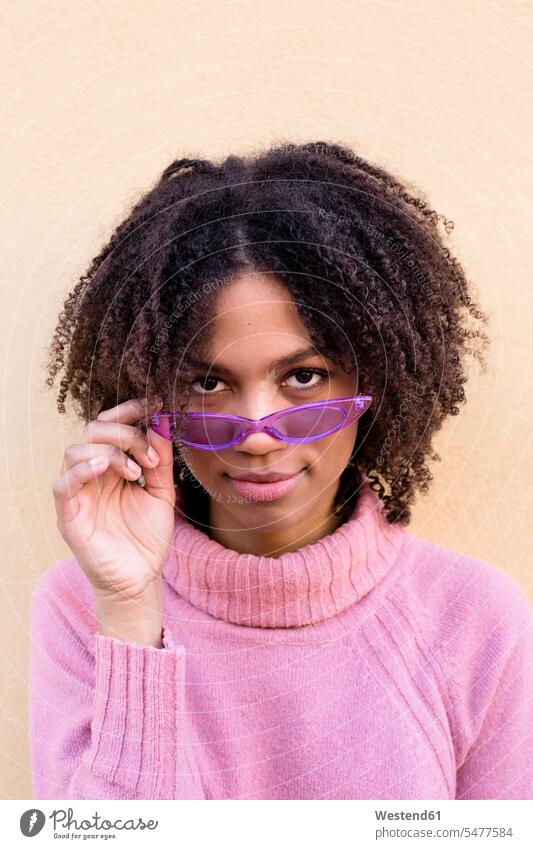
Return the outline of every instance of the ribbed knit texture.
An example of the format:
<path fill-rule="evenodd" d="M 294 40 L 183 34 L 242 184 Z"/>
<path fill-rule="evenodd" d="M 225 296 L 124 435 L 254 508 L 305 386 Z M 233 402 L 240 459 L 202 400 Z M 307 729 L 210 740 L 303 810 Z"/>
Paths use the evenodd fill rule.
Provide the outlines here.
<path fill-rule="evenodd" d="M 29 708 L 31 764 L 35 799 L 533 799 L 533 613 L 526 595 L 513 578 L 489 564 L 425 541 L 385 521 L 380 500 L 364 483 L 353 518 L 321 540 L 275 558 L 247 555 L 225 548 L 188 523 L 177 509 L 175 533 L 163 569 L 163 648 L 159 649 L 99 635 L 93 590 L 73 556 L 59 561 L 42 574 L 32 595 Z"/>
<path fill-rule="evenodd" d="M 360 492 L 356 515 L 326 538 L 275 558 L 241 554 L 226 548 L 189 523 L 178 513 L 174 537 L 167 566 L 166 576 L 178 593 L 194 606 L 216 618 L 240 625 L 268 628 L 291 628 L 320 622 L 334 616 L 354 604 L 382 579 L 396 558 L 404 537 L 398 526 L 392 526 L 384 520 L 374 492 L 366 486 Z"/>

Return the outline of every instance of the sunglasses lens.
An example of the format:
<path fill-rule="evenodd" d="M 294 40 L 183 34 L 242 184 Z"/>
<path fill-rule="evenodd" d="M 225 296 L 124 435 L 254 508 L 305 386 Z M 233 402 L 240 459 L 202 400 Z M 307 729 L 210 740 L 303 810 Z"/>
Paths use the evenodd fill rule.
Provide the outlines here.
<path fill-rule="evenodd" d="M 326 407 L 322 408 L 314 408 L 290 412 L 278 418 L 275 424 L 276 429 L 289 438 L 302 439 L 309 439 L 332 431 L 340 425 L 346 418 L 346 412 L 341 408 Z"/>
<path fill-rule="evenodd" d="M 288 412 L 284 415 L 278 418 L 274 426 L 277 431 L 290 438 L 299 439 L 309 439 L 332 431 L 346 419 L 346 412 L 340 408 L 329 408 L 319 408 Z M 207 418 L 201 419 L 188 419 L 182 437 L 196 444 L 218 446 L 230 443 L 237 437 L 239 430 L 239 424 L 214 418 Z"/>
<path fill-rule="evenodd" d="M 204 417 L 206 418 L 188 419 L 181 435 L 183 439 L 196 444 L 203 445 L 210 445 L 214 447 L 224 445 L 232 442 L 238 435 L 239 429 L 238 424 L 215 418 Z"/>

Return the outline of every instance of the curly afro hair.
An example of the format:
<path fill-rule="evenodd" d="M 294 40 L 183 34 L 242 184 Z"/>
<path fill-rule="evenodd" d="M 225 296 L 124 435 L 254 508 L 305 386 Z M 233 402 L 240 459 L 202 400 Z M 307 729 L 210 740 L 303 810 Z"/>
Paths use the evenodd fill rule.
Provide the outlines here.
<path fill-rule="evenodd" d="M 182 158 L 170 163 L 154 186 L 135 204 L 65 300 L 49 350 L 47 385 L 53 386 L 58 371 L 63 370 L 57 402 L 60 414 L 68 391 L 86 424 L 103 410 L 134 397 L 144 397 L 148 404 L 159 395 L 177 410 L 186 410 L 194 369 L 187 357 L 205 356 L 209 340 L 205 328 L 214 314 L 217 290 L 243 272 L 252 270 L 272 272 L 292 295 L 315 348 L 349 373 L 357 369 L 364 392 L 374 396 L 374 403 L 360 420 L 352 458 L 340 477 L 334 508 L 343 524 L 353 513 L 363 472 L 381 498 L 388 521 L 408 525 L 416 492 L 427 490 L 432 475 L 426 461 L 440 459 L 431 442 L 446 416 L 457 414 L 465 398 L 465 359 L 471 354 L 484 366 L 482 351 L 488 340 L 483 328 L 488 319 L 475 303 L 463 269 L 443 242 L 454 223 L 437 213 L 407 184 L 338 143 L 312 142 L 303 144 L 284 143 L 246 156 L 229 155 L 219 164 L 204 159 Z M 183 471 L 178 435 L 175 442 L 175 479 L 189 520 L 198 527 L 207 522 L 209 494 Z"/>

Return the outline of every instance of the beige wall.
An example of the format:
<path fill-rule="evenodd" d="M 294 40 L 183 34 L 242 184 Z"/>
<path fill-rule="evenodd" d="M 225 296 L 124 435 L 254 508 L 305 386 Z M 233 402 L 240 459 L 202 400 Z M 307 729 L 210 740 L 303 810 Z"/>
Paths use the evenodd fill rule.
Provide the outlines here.
<path fill-rule="evenodd" d="M 5 178 L 1 211 L 5 243 L 2 321 L 5 448 L 2 495 L 3 539 L 1 770 L 1 798 L 27 798 L 31 795 L 26 728 L 29 597 L 38 574 L 69 551 L 57 531 L 51 486 L 59 471 L 63 449 L 74 438 L 80 425 L 58 416 L 53 393 L 42 389 L 44 352 L 63 298 L 128 205 L 173 157 L 189 153 L 216 156 L 282 139 L 342 141 L 411 180 L 428 193 L 433 206 L 457 222 L 452 242 L 492 319 L 493 346 L 488 374 L 480 378 L 474 368 L 468 407 L 445 427 L 436 443 L 444 462 L 436 465 L 433 491 L 416 506 L 412 530 L 445 546 L 479 556 L 512 574 L 533 598 L 527 520 L 531 505 L 532 460 L 527 451 L 533 408 L 531 393 L 531 222 L 533 187 L 531 160 L 531 71 L 527 21 L 532 3 L 516 0 L 501 5 L 423 0 L 394 4 L 357 0 L 196 3 L 119 0 L 109 4 L 58 1 L 51 5 L 20 2 L 4 7 L 2 55 L 7 66 L 0 95 L 7 118 L 1 159 Z"/>

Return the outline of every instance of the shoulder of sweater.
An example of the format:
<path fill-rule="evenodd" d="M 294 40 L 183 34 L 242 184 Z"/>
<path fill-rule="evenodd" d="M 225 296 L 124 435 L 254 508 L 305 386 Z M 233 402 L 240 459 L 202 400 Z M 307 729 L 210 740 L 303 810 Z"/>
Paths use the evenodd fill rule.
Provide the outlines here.
<path fill-rule="evenodd" d="M 506 646 L 510 649 L 527 630 L 533 635 L 533 609 L 526 593 L 514 576 L 477 557 L 458 552 L 405 531 L 405 540 L 392 583 L 387 588 L 387 596 L 392 604 L 402 608 L 433 650 L 442 649 L 449 658 L 457 658 L 466 646 L 481 645 L 485 637 L 505 651 Z"/>

